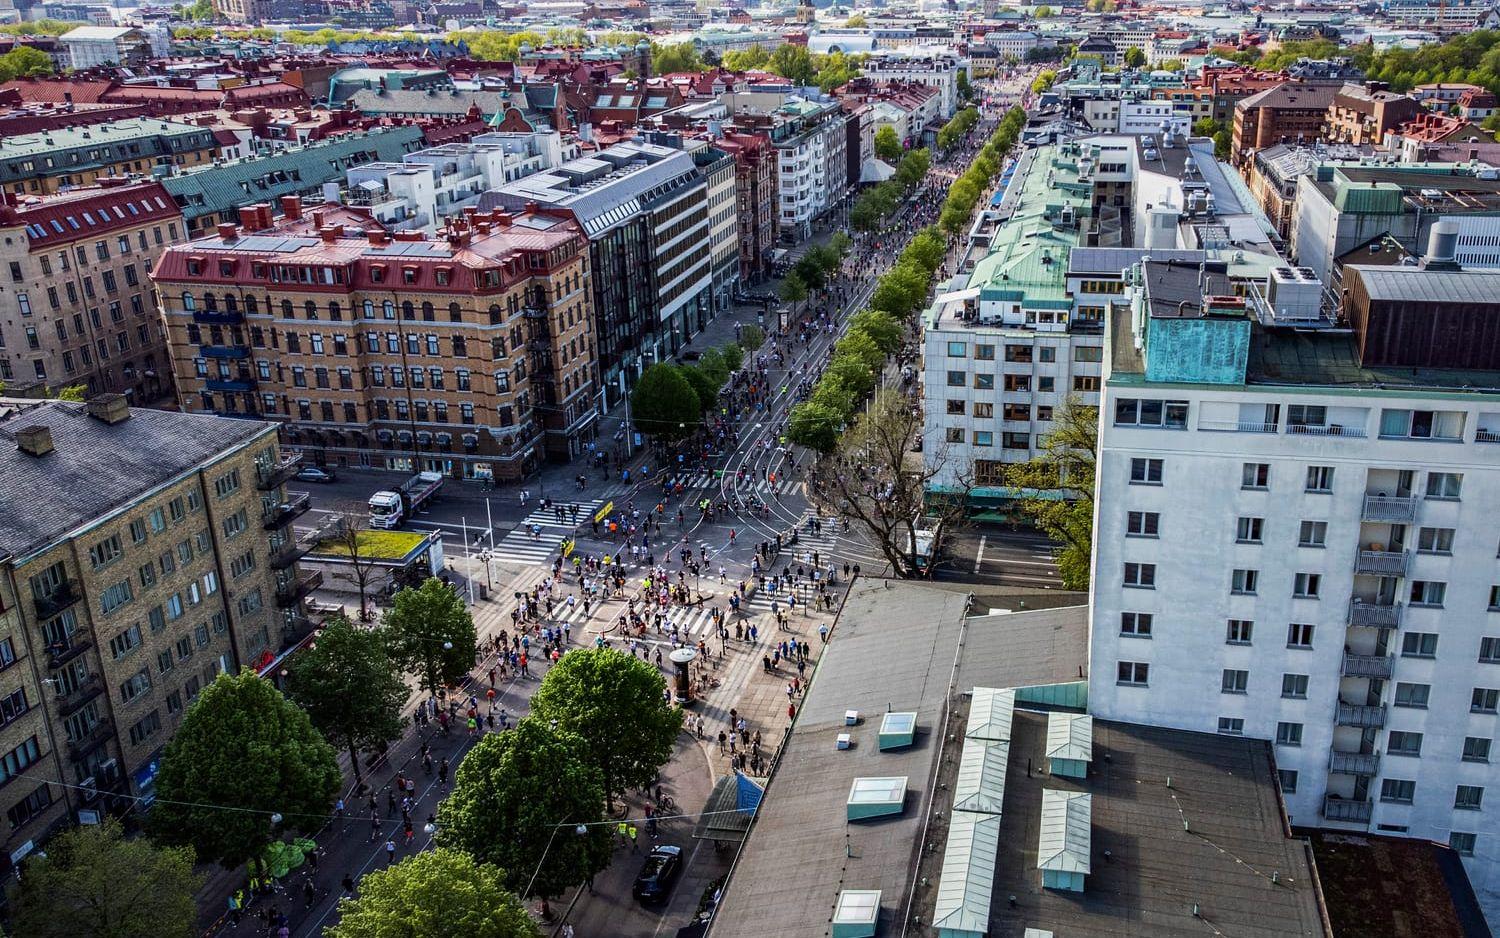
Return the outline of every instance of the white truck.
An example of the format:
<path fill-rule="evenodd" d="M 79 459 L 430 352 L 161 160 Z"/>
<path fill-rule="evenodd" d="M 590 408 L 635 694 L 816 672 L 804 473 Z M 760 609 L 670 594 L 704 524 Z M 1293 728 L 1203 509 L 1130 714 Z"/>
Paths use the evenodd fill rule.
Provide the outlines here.
<path fill-rule="evenodd" d="M 397 489 L 376 491 L 369 499 L 369 523 L 371 528 L 395 529 L 407 520 L 424 504 L 434 498 L 442 487 L 443 477 L 442 473 L 425 471 L 414 475 Z"/>

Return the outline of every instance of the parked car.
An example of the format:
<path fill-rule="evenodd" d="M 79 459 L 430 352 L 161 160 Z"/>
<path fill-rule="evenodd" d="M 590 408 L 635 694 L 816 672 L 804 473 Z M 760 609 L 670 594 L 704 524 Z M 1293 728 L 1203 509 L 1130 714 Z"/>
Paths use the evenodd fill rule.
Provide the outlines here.
<path fill-rule="evenodd" d="M 300 481 L 319 483 L 329 483 L 335 481 L 336 477 L 332 471 L 310 465 L 302 467 L 297 473 L 295 478 Z"/>
<path fill-rule="evenodd" d="M 652 849 L 646 858 L 641 871 L 634 883 L 633 892 L 634 897 L 644 903 L 659 902 L 665 900 L 675 879 L 681 871 L 682 848 L 674 845 L 661 845 Z"/>

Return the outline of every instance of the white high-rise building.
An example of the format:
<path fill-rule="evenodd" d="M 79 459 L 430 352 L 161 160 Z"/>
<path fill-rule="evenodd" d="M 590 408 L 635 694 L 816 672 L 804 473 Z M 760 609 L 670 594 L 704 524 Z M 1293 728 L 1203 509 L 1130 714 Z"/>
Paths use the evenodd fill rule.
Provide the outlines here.
<path fill-rule="evenodd" d="M 1290 268 L 1272 272 L 1262 288 L 1237 297 L 1221 266 L 1149 261 L 1132 269 L 1130 313 L 1112 316 L 1106 336 L 1094 540 L 1089 705 L 1095 717 L 1271 739 L 1288 812 L 1294 824 L 1405 835 L 1453 844 L 1489 914 L 1500 908 L 1500 789 L 1495 742 L 1500 735 L 1500 342 L 1491 326 L 1500 314 L 1500 275 L 1442 268 L 1346 267 L 1343 329 L 1321 308 L 1314 278 Z"/>

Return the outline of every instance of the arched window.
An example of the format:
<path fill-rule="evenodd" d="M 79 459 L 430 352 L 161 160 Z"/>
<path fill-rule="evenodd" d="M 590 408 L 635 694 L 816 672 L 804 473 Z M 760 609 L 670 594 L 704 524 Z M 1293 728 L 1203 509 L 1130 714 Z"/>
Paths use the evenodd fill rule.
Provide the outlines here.
<path fill-rule="evenodd" d="M 281 301 L 280 307 L 282 318 L 291 319 L 294 317 L 294 308 L 291 301 L 285 299 Z"/>
<path fill-rule="evenodd" d="M 369 319 L 374 319 L 374 304 L 372 300 L 367 299 L 363 301 L 363 317 Z"/>
<path fill-rule="evenodd" d="M 226 293 L 224 299 L 224 304 L 226 312 L 233 313 L 238 313 L 238 299 L 236 295 L 232 293 Z"/>
<path fill-rule="evenodd" d="M 430 302 L 424 301 L 421 306 L 422 318 L 425 321 L 434 321 L 435 317 L 435 310 L 434 305 Z"/>
<path fill-rule="evenodd" d="M 216 312 L 218 308 L 217 299 L 216 295 L 212 293 L 206 293 L 204 297 L 204 307 L 207 312 Z"/>
<path fill-rule="evenodd" d="M 304 302 L 304 310 L 307 319 L 312 320 L 317 319 L 317 306 L 315 301 L 309 300 Z"/>
<path fill-rule="evenodd" d="M 497 324 L 503 322 L 504 314 L 501 308 L 498 304 L 492 304 L 489 308 L 490 324 Z"/>
<path fill-rule="evenodd" d="M 341 320 L 341 307 L 338 301 L 332 300 L 329 304 L 329 317 L 333 320 Z"/>
<path fill-rule="evenodd" d="M 247 313 L 252 314 L 258 314 L 258 300 L 253 294 L 245 296 L 245 308 Z"/>
<path fill-rule="evenodd" d="M 462 310 L 458 302 L 451 302 L 448 309 L 451 322 L 462 322 Z"/>
<path fill-rule="evenodd" d="M 385 300 L 382 304 L 382 310 L 383 318 L 390 320 L 395 318 L 395 309 L 393 301 L 389 300 Z"/>
<path fill-rule="evenodd" d="M 402 317 L 405 321 L 414 319 L 414 305 L 410 300 L 402 302 L 401 307 Z"/>
<path fill-rule="evenodd" d="M 190 313 L 196 311 L 196 304 L 194 296 L 189 292 L 183 292 L 181 296 L 182 306 L 183 310 Z"/>

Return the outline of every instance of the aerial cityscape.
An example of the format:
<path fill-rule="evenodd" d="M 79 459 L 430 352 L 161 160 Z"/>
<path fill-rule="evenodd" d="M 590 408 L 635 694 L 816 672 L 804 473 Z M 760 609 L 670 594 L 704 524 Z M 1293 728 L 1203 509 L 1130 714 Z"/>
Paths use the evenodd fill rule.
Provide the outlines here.
<path fill-rule="evenodd" d="M 1244 3 L 1237 0 L 892 0 L 843 4 L 779 0 L 211 0 L 139 6 L 86 0 L 0 0 L 0 722 L 0 934 L 33 938 L 1198 938 L 1482 938 L 1500 919 L 1500 804 L 1484 804 L 1500 705 L 1500 5 L 1476 0 Z"/>

